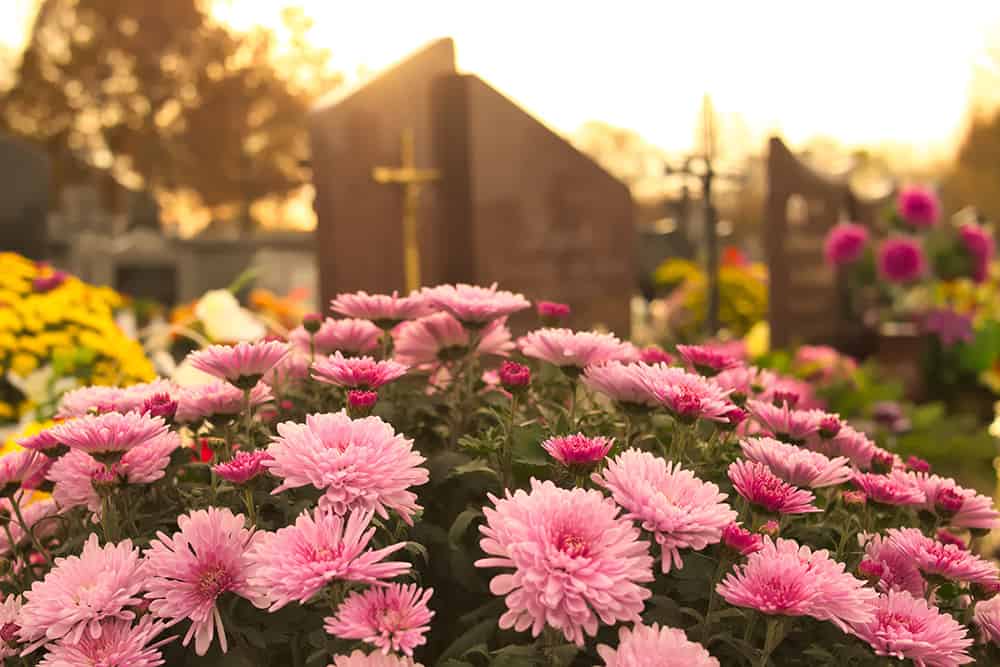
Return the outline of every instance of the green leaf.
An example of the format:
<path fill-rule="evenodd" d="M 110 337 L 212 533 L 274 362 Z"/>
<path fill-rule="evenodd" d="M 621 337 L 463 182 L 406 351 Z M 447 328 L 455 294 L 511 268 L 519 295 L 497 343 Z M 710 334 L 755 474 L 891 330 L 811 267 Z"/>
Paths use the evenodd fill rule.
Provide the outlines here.
<path fill-rule="evenodd" d="M 488 643 L 496 633 L 497 625 L 496 619 L 488 618 L 478 623 L 455 639 L 443 652 L 440 657 L 440 661 L 451 659 L 457 659 L 463 656 L 471 649 L 481 643 Z"/>
<path fill-rule="evenodd" d="M 498 479 L 498 474 L 488 462 L 482 459 L 473 459 L 473 460 L 454 467 L 447 477 L 448 479 L 459 477 L 470 474 L 481 473 Z"/>
<path fill-rule="evenodd" d="M 469 508 L 460 513 L 450 527 L 448 535 L 449 543 L 454 549 L 459 546 L 471 523 L 484 515 L 480 509 L 473 508 Z"/>

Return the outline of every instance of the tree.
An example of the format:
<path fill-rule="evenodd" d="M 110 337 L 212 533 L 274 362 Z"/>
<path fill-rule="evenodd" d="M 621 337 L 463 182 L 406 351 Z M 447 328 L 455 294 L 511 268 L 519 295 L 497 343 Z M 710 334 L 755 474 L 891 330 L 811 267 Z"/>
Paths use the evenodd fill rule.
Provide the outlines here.
<path fill-rule="evenodd" d="M 327 53 L 310 48 L 302 37 L 310 25 L 301 12 L 286 11 L 286 28 L 293 36 L 279 48 L 272 32 L 260 28 L 240 35 L 213 20 L 204 1 L 196 0 L 43 0 L 29 43 L 17 72 L 17 83 L 0 102 L 0 123 L 9 131 L 45 146 L 53 162 L 56 185 L 76 180 L 85 164 L 105 170 L 124 186 L 171 192 L 193 192 L 207 208 L 244 207 L 261 198 L 287 195 L 307 180 L 301 164 L 308 153 L 303 118 L 314 94 L 338 82 L 326 70 Z"/>
<path fill-rule="evenodd" d="M 942 185 L 946 208 L 955 210 L 972 205 L 991 220 L 1000 221 L 1000 190 L 997 186 L 1000 181 L 1000 109 L 989 113 L 980 113 L 973 117 Z"/>

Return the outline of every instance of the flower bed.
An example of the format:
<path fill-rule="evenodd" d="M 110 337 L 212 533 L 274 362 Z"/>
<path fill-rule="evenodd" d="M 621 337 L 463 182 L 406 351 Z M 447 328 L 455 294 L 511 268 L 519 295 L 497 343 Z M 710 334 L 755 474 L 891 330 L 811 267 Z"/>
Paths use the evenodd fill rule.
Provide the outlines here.
<path fill-rule="evenodd" d="M 923 665 L 995 664 L 1000 624 L 1000 570 L 973 548 L 1000 518 L 990 499 L 931 472 L 926 462 L 884 448 L 846 421 L 816 407 L 809 383 L 751 367 L 717 347 L 679 346 L 676 358 L 659 349 L 641 350 L 608 334 L 559 328 L 563 306 L 538 304 L 546 325 L 514 340 L 505 318 L 531 306 L 520 294 L 460 285 L 435 287 L 410 296 L 343 294 L 331 304 L 336 318 L 309 317 L 285 341 L 269 340 L 207 347 L 188 356 L 188 364 L 215 379 L 183 388 L 162 380 L 127 388 L 87 387 L 63 396 L 55 425 L 19 439 L 20 448 L 0 458 L 6 568 L 0 617 L 0 656 L 40 665 L 379 665 L 647 665 L 655 655 L 686 665 L 883 665 L 892 657 Z"/>

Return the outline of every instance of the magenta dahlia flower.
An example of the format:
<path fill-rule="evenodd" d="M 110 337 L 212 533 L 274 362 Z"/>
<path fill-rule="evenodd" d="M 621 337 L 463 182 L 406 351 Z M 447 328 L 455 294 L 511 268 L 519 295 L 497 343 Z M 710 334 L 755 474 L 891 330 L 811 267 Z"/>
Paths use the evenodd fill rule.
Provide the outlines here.
<path fill-rule="evenodd" d="M 214 465 L 211 470 L 219 477 L 235 484 L 242 485 L 266 472 L 266 468 L 263 464 L 273 458 L 267 450 L 253 450 L 251 451 L 238 451 L 230 461 Z"/>
<path fill-rule="evenodd" d="M 326 632 L 339 638 L 361 640 L 380 648 L 384 655 L 392 651 L 399 651 L 412 658 L 414 648 L 426 643 L 425 635 L 429 630 L 434 613 L 426 606 L 433 593 L 433 589 L 420 589 L 414 584 L 405 585 L 393 583 L 383 587 L 372 587 L 365 591 L 352 593 L 337 609 L 336 616 L 324 619 Z"/>
<path fill-rule="evenodd" d="M 922 247 L 919 241 L 910 237 L 894 236 L 883 241 L 878 248 L 878 266 L 880 274 L 885 280 L 895 283 L 908 283 L 920 279 L 925 274 L 927 267 L 927 261 Z"/>
<path fill-rule="evenodd" d="M 45 477 L 52 465 L 53 460 L 42 453 L 28 449 L 9 452 L 0 456 L 0 496 L 9 497 L 22 488 L 30 490 L 35 489 L 44 481 Z"/>
<path fill-rule="evenodd" d="M 574 435 L 553 437 L 542 442 L 542 448 L 551 456 L 565 466 L 590 466 L 604 459 L 614 444 L 614 439 L 605 437 L 589 437 L 579 433 Z"/>
<path fill-rule="evenodd" d="M 234 345 L 213 345 L 188 355 L 187 360 L 193 368 L 229 382 L 241 388 L 252 388 L 260 379 L 280 362 L 289 352 L 288 344 L 272 340 L 253 342 L 241 342 Z"/>
<path fill-rule="evenodd" d="M 411 321 L 402 323 L 393 332 L 397 360 L 409 366 L 415 366 L 453 360 L 465 354 L 472 340 L 470 333 L 460 322 L 448 313 L 437 313 Z M 477 350 L 480 355 L 508 356 L 514 347 L 505 318 L 499 318 L 489 323 L 479 332 Z"/>
<path fill-rule="evenodd" d="M 974 623 L 978 627 L 981 640 L 986 643 L 1000 644 L 1000 596 L 995 596 L 987 600 L 981 601 L 976 604 L 974 611 Z M 4 655 L 0 652 L 0 656 Z"/>
<path fill-rule="evenodd" d="M 803 444 L 819 432 L 820 422 L 826 414 L 817 410 L 794 410 L 786 402 L 779 406 L 772 403 L 756 400 L 748 400 L 746 406 L 765 432 L 777 439 L 795 444 Z"/>
<path fill-rule="evenodd" d="M 305 424 L 287 422 L 277 425 L 278 435 L 267 450 L 273 459 L 263 463 L 272 475 L 281 478 L 283 482 L 272 492 L 276 494 L 285 490 L 310 485 L 324 492 L 318 506 L 341 515 L 355 509 L 373 509 L 382 519 L 387 519 L 389 509 L 397 512 L 403 520 L 412 526 L 412 515 L 421 509 L 416 503 L 416 495 L 408 488 L 425 484 L 429 478 L 428 470 L 419 466 L 426 459 L 413 450 L 413 441 L 395 432 L 391 425 L 374 416 L 352 420 L 344 410 L 338 413 L 307 415 Z"/>
<path fill-rule="evenodd" d="M 636 449 L 629 449 L 611 460 L 602 473 L 593 475 L 594 482 L 610 491 L 615 502 L 626 510 L 625 518 L 639 522 L 643 529 L 653 534 L 662 551 L 661 562 L 662 571 L 667 574 L 673 565 L 679 569 L 684 566 L 679 549 L 691 549 L 699 551 L 721 540 L 723 529 L 735 520 L 738 515 L 724 501 L 727 497 L 714 483 L 704 482 L 678 464 Z"/>
<path fill-rule="evenodd" d="M 921 228 L 935 226 L 940 216 L 940 204 L 936 195 L 931 189 L 917 185 L 912 185 L 904 188 L 899 192 L 897 199 L 897 212 L 907 223 L 914 227 Z"/>
<path fill-rule="evenodd" d="M 995 243 L 993 237 L 982 227 L 973 223 L 965 223 L 960 226 L 958 232 L 959 238 L 972 263 L 972 277 L 975 282 L 984 282 L 989 276 L 989 268 L 995 252 Z"/>
<path fill-rule="evenodd" d="M 953 544 L 945 544 L 934 539 L 927 537 L 918 528 L 888 529 L 886 540 L 911 560 L 926 575 L 934 575 L 951 580 L 985 585 L 1000 584 L 1000 572 L 995 564 Z"/>
<path fill-rule="evenodd" d="M 355 293 L 342 293 L 331 301 L 331 310 L 348 318 L 355 318 L 381 323 L 387 328 L 401 321 L 413 319 L 433 313 L 433 308 L 424 295 L 416 291 L 402 297 L 395 290 L 391 295 L 375 294 L 360 291 Z"/>
<path fill-rule="evenodd" d="M 191 624 L 182 642 L 186 647 L 194 637 L 196 655 L 204 655 L 211 644 L 217 629 L 221 651 L 227 652 L 227 639 L 217 603 L 219 597 L 228 592 L 255 602 L 259 599 L 248 581 L 253 571 L 248 554 L 260 534 L 255 534 L 245 528 L 243 515 L 234 515 L 229 509 L 211 507 L 180 516 L 177 521 L 179 530 L 169 537 L 160 531 L 146 552 L 148 579 L 145 583 L 151 614 L 175 622 L 188 618 Z"/>
<path fill-rule="evenodd" d="M 619 629 L 619 642 L 616 648 L 601 644 L 596 648 L 606 667 L 645 667 L 655 655 L 667 659 L 673 664 L 689 667 L 719 667 L 720 663 L 701 644 L 688 640 L 683 630 L 659 625 L 655 623 L 650 626 L 637 623 L 632 629 L 624 627 Z"/>
<path fill-rule="evenodd" d="M 423 289 L 422 293 L 429 303 L 435 307 L 450 314 L 463 323 L 472 324 L 482 324 L 514 313 L 529 308 L 531 304 L 523 295 L 497 289 L 497 283 L 487 288 L 467 284 L 443 285 Z"/>
<path fill-rule="evenodd" d="M 750 460 L 767 465 L 771 472 L 789 484 L 801 487 L 819 488 L 838 485 L 850 480 L 854 474 L 846 457 L 829 458 L 822 454 L 781 442 L 772 438 L 748 438 L 741 442 L 742 454 Z"/>
<path fill-rule="evenodd" d="M 139 550 L 133 547 L 130 539 L 100 547 L 96 533 L 91 535 L 84 544 L 80 555 L 55 559 L 53 568 L 42 581 L 36 581 L 24 595 L 25 601 L 20 613 L 18 638 L 23 642 L 31 644 L 27 650 L 32 651 L 42 644 L 62 639 L 69 643 L 79 643 L 84 637 L 99 638 L 103 628 L 102 622 L 117 619 L 129 622 L 136 616 L 129 608 L 142 603 L 139 594 L 147 580 Z"/>
<path fill-rule="evenodd" d="M 585 368 L 582 380 L 585 385 L 618 403 L 636 406 L 652 406 L 656 404 L 656 400 L 647 388 L 644 379 L 644 374 L 649 367 L 645 364 L 629 363 L 624 363 L 620 361 L 612 361 L 589 366 Z"/>
<path fill-rule="evenodd" d="M 173 640 L 173 636 L 154 642 L 167 628 L 166 624 L 147 615 L 134 625 L 130 622 L 118 619 L 102 622 L 99 637 L 85 636 L 75 643 L 60 641 L 49 646 L 45 656 L 38 667 L 80 667 L 84 666 L 133 667 L 158 667 L 165 664 L 159 648 Z"/>
<path fill-rule="evenodd" d="M 852 623 L 853 634 L 867 642 L 877 655 L 913 660 L 915 667 L 952 667 L 973 662 L 967 651 L 974 641 L 968 636 L 967 629 L 948 614 L 943 613 L 923 599 L 916 597 L 905 591 L 890 591 L 870 604 L 873 617 L 868 621 Z"/>
<path fill-rule="evenodd" d="M 872 502 L 890 505 L 917 506 L 925 503 L 926 497 L 924 492 L 917 483 L 914 477 L 899 470 L 893 470 L 887 475 L 868 473 L 857 473 L 852 480 L 856 487 L 863 491 Z"/>
<path fill-rule="evenodd" d="M 675 367 L 671 367 L 660 364 L 643 368 L 642 375 L 643 384 L 655 402 L 667 409 L 678 421 L 689 424 L 699 419 L 718 422 L 728 422 L 733 405 L 728 397 L 728 393 L 706 378 Z"/>
<path fill-rule="evenodd" d="M 722 371 L 742 365 L 740 360 L 729 355 L 715 347 L 698 345 L 678 345 L 676 349 L 691 370 L 706 376 L 713 376 Z"/>
<path fill-rule="evenodd" d="M 524 355 L 542 360 L 562 368 L 566 367 L 580 369 L 590 365 L 599 364 L 622 359 L 626 354 L 627 348 L 615 335 L 588 331 L 577 332 L 563 328 L 542 328 L 529 333 L 518 340 L 518 347 Z"/>
<path fill-rule="evenodd" d="M 338 386 L 374 390 L 406 374 L 408 367 L 393 360 L 377 361 L 370 357 L 343 357 L 339 351 L 330 356 L 318 359 L 312 364 L 312 377 L 321 382 Z"/>
<path fill-rule="evenodd" d="M 763 538 L 761 534 L 750 532 L 736 523 L 731 523 L 723 528 L 721 537 L 723 542 L 727 547 L 744 556 L 760 551 L 763 547 Z"/>
<path fill-rule="evenodd" d="M 356 650 L 349 655 L 340 655 L 334 656 L 334 662 L 327 667 L 422 667 L 421 663 L 416 663 L 410 658 L 376 652 L 370 654 L 366 654 L 360 650 Z"/>
<path fill-rule="evenodd" d="M 244 408 L 244 393 L 230 383 L 220 380 L 213 380 L 207 383 L 185 387 L 178 391 L 178 408 L 174 416 L 178 422 L 193 423 L 216 416 L 238 415 Z M 250 391 L 250 407 L 254 408 L 272 400 L 273 396 L 270 387 L 262 382 L 258 382 Z"/>
<path fill-rule="evenodd" d="M 873 579 L 877 579 L 877 586 L 880 591 L 901 590 L 907 591 L 916 596 L 923 597 L 926 591 L 926 583 L 914 560 L 903 551 L 899 543 L 876 534 L 865 536 L 865 554 L 858 568 L 860 572 Z"/>
<path fill-rule="evenodd" d="M 293 524 L 272 533 L 258 533 L 259 541 L 250 555 L 254 568 L 250 583 L 263 595 L 270 611 L 276 611 L 293 601 L 304 603 L 334 580 L 369 584 L 396 577 L 409 571 L 410 565 L 404 562 L 383 562 L 386 557 L 405 547 L 405 541 L 378 550 L 366 549 L 376 531 L 370 524 L 374 513 L 370 510 L 355 511 L 344 517 L 318 509 L 314 513 L 302 512 Z"/>
<path fill-rule="evenodd" d="M 862 257 L 869 238 L 868 229 L 862 225 L 854 223 L 841 223 L 831 228 L 825 240 L 824 247 L 824 255 L 828 264 L 835 267 L 839 267 L 856 262 Z"/>
<path fill-rule="evenodd" d="M 639 622 L 639 615 L 651 591 L 642 584 L 653 580 L 647 542 L 639 541 L 639 532 L 630 521 L 619 516 L 614 502 L 595 490 L 560 489 L 551 482 L 531 479 L 531 492 L 519 490 L 502 498 L 488 495 L 495 507 L 485 507 L 486 524 L 479 528 L 484 536 L 480 544 L 487 557 L 476 561 L 475 566 L 486 568 L 513 568 L 513 572 L 498 575 L 491 580 L 490 588 L 494 595 L 504 596 L 508 611 L 501 616 L 499 626 L 522 632 L 530 628 L 536 638 L 545 626 L 561 631 L 567 640 L 583 646 L 584 635 L 595 636 L 600 622 L 611 624 L 621 621 Z"/>
<path fill-rule="evenodd" d="M 383 332 L 376 324 L 366 319 L 340 319 L 326 318 L 315 333 L 311 334 L 302 325 L 289 332 L 289 341 L 296 350 L 307 354 L 311 352 L 320 355 L 329 355 L 337 351 L 351 355 L 369 353 L 378 347 Z"/>
<path fill-rule="evenodd" d="M 961 487 L 953 479 L 941 477 L 935 474 L 921 473 L 908 473 L 925 495 L 924 509 L 934 512 L 938 511 L 942 496 L 947 494 L 957 501 L 957 507 L 952 507 L 945 517 L 951 526 L 964 528 L 990 530 L 1000 527 L 1000 515 L 990 497 L 979 494 L 974 490 Z"/>
<path fill-rule="evenodd" d="M 114 461 L 130 450 L 165 435 L 168 430 L 163 418 L 132 412 L 124 414 L 110 412 L 98 415 L 88 415 L 67 421 L 52 428 L 51 437 L 72 449 L 89 454 L 104 461 Z"/>
<path fill-rule="evenodd" d="M 726 601 L 735 606 L 752 608 L 769 615 L 810 616 L 822 621 L 830 621 L 846 632 L 849 624 L 869 623 L 873 614 L 869 606 L 879 595 L 861 580 L 846 572 L 844 564 L 831 559 L 826 549 L 815 551 L 792 540 L 780 539 L 774 541 L 765 535 L 762 549 L 749 555 L 746 564 L 736 566 L 717 587 L 717 591 Z"/>
<path fill-rule="evenodd" d="M 812 493 L 789 484 L 773 473 L 767 465 L 747 460 L 737 460 L 728 467 L 728 475 L 738 493 L 751 503 L 762 507 L 768 512 L 782 514 L 796 514 L 822 511 L 813 505 L 814 497 Z"/>
<path fill-rule="evenodd" d="M 54 462 L 47 475 L 47 479 L 55 483 L 52 496 L 62 509 L 83 506 L 93 513 L 99 515 L 101 511 L 101 499 L 94 486 L 95 482 L 109 484 L 148 484 L 163 478 L 171 453 L 181 445 L 178 433 L 169 432 L 145 442 L 126 452 L 118 462 L 108 465 L 100 462 L 90 455 L 78 450 L 71 451 Z"/>

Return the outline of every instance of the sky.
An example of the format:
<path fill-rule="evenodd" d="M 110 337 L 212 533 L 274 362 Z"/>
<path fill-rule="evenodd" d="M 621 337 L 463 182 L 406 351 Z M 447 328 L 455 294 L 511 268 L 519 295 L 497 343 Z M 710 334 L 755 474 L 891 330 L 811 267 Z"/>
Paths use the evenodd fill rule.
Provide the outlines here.
<path fill-rule="evenodd" d="M 987 55 L 990 34 L 1000 45 L 1000 3 L 995 0 L 958 0 L 946 4 L 922 0 L 759 1 L 581 0 L 509 0 L 499 3 L 470 0 L 302 0 L 298 3 L 315 21 L 310 40 L 331 50 L 333 67 L 352 75 L 385 67 L 430 40 L 447 35 L 455 38 L 460 69 L 479 75 L 555 129 L 568 134 L 590 119 L 636 130 L 650 142 L 675 152 L 691 148 L 702 95 L 709 92 L 726 128 L 735 128 L 744 140 L 762 146 L 767 134 L 777 131 L 794 144 L 820 134 L 849 145 L 906 144 L 930 155 L 949 151 L 961 132 L 972 87 L 983 89 L 982 76 L 1000 76 Z M 216 13 L 239 29 L 255 24 L 277 25 L 281 3 L 276 0 L 221 0 Z M 34 0 L 0 0 L 0 43 L 16 44 L 22 39 Z"/>

